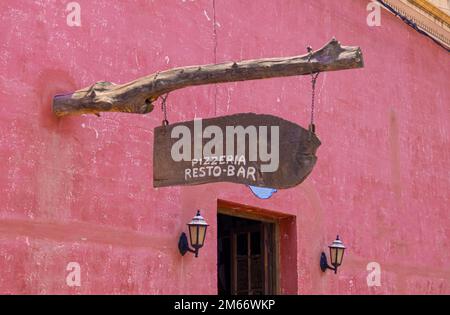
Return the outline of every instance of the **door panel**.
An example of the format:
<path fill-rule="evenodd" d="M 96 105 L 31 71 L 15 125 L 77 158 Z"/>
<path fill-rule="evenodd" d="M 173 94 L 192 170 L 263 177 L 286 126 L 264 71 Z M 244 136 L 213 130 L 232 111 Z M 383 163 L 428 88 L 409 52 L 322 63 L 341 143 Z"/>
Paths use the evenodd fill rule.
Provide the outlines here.
<path fill-rule="evenodd" d="M 219 229 L 219 234 L 218 238 L 219 246 L 219 261 L 218 265 L 219 271 L 219 294 L 225 294 L 244 295 L 254 295 L 275 294 L 274 256 L 275 252 L 274 248 L 275 244 L 273 236 L 275 226 L 274 224 L 228 216 L 219 215 L 226 218 L 218 219 Z M 227 243 L 230 251 L 225 251 Z M 226 267 L 229 263 L 230 268 Z M 229 279 L 225 278 L 229 275 Z"/>

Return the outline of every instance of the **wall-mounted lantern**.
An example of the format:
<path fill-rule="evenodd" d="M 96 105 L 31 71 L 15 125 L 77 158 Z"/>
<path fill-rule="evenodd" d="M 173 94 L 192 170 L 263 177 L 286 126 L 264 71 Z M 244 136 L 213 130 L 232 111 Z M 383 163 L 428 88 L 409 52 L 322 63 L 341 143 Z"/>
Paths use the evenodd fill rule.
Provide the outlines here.
<path fill-rule="evenodd" d="M 342 263 L 345 247 L 341 240 L 339 238 L 339 234 L 330 246 L 329 244 L 330 254 L 330 258 L 332 267 L 329 266 L 327 260 L 326 253 L 322 252 L 320 260 L 320 266 L 322 271 L 324 272 L 328 269 L 334 270 L 335 274 L 337 273 L 337 269 Z"/>
<path fill-rule="evenodd" d="M 189 246 L 186 234 L 183 232 L 180 237 L 179 241 L 178 246 L 180 253 L 184 256 L 188 251 L 194 253 L 196 258 L 198 256 L 199 248 L 203 247 L 207 229 L 208 225 L 207 223 L 201 215 L 199 209 L 196 215 L 188 224 L 190 245 L 195 249 L 191 249 Z"/>

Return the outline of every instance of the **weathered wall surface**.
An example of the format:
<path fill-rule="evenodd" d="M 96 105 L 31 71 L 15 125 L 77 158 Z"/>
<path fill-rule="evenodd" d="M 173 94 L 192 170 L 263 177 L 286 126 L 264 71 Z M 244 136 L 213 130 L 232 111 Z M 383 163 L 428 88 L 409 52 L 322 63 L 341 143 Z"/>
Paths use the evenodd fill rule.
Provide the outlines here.
<path fill-rule="evenodd" d="M 291 256 L 282 259 L 283 292 L 292 293 L 295 277 L 299 293 L 450 293 L 450 218 L 448 209 L 450 182 L 448 53 L 383 10 L 380 27 L 369 27 L 366 23 L 368 1 L 303 1 L 173 0 L 95 1 L 81 0 L 81 27 L 69 27 L 66 22 L 68 1 L 0 1 L 0 223 L 0 293 L 137 293 L 216 294 L 216 215 L 218 198 L 295 215 L 295 227 L 285 225 L 281 237 L 282 246 L 294 246 Z M 365 69 L 321 74 L 318 81 L 317 102 L 317 132 L 322 141 L 315 170 L 303 184 L 295 188 L 278 192 L 269 200 L 258 200 L 244 185 L 214 184 L 192 187 L 152 188 L 152 152 L 153 130 L 163 119 L 159 110 L 144 116 L 115 113 L 57 119 L 51 114 L 51 99 L 54 94 L 72 91 L 102 80 L 122 83 L 156 71 L 179 66 L 261 57 L 294 55 L 304 53 L 308 44 L 318 49 L 333 36 L 344 44 L 361 46 L 365 59 Z M 198 87 L 178 91 L 169 95 L 169 120 L 173 122 L 240 112 L 271 113 L 306 126 L 309 118 L 310 79 L 301 77 Z M 178 237 L 197 208 L 201 208 L 211 227 L 199 258 L 188 255 L 181 257 L 176 248 Z M 319 255 L 338 233 L 349 248 L 337 276 L 319 271 Z M 381 287 L 368 287 L 366 266 L 371 261 L 381 265 Z M 69 287 L 66 282 L 68 262 L 77 262 L 81 269 L 81 286 Z M 298 271 L 283 269 L 283 261 L 297 260 Z"/>

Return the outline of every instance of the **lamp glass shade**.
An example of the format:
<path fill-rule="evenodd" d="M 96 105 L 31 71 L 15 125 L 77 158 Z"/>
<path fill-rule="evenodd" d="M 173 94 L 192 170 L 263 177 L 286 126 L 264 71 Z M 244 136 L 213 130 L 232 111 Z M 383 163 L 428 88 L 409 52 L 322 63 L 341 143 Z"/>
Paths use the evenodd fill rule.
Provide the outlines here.
<path fill-rule="evenodd" d="M 339 238 L 339 236 L 337 236 L 337 237 L 329 247 L 330 249 L 330 256 L 331 264 L 335 267 L 339 267 L 342 263 L 345 247 L 342 242 Z"/>
<path fill-rule="evenodd" d="M 189 229 L 190 239 L 191 246 L 196 249 L 197 249 L 201 248 L 204 244 L 204 242 L 208 225 L 204 219 L 200 214 L 200 211 L 198 211 L 197 214 L 188 225 Z"/>

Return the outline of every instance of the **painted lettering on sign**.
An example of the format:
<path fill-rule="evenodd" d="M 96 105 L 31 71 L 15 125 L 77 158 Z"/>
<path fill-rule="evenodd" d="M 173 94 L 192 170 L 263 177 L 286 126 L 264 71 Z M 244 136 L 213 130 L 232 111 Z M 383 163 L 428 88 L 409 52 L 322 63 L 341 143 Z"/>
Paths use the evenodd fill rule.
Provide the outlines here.
<path fill-rule="evenodd" d="M 192 185 L 224 181 L 251 185 L 256 187 L 287 188 L 297 185 L 303 181 L 311 171 L 317 159 L 315 153 L 320 143 L 319 139 L 312 133 L 296 124 L 275 116 L 247 113 L 206 119 L 199 119 L 155 128 L 154 155 L 154 187 L 161 187 L 175 185 Z"/>
<path fill-rule="evenodd" d="M 200 160 L 194 159 L 192 161 L 191 167 L 185 169 L 185 179 L 188 185 L 190 180 L 201 177 L 220 177 L 224 176 L 233 177 L 241 177 L 256 182 L 256 168 L 251 166 L 247 166 L 245 156 L 234 156 L 232 155 L 228 156 L 222 155 L 220 156 L 207 156 Z"/>

